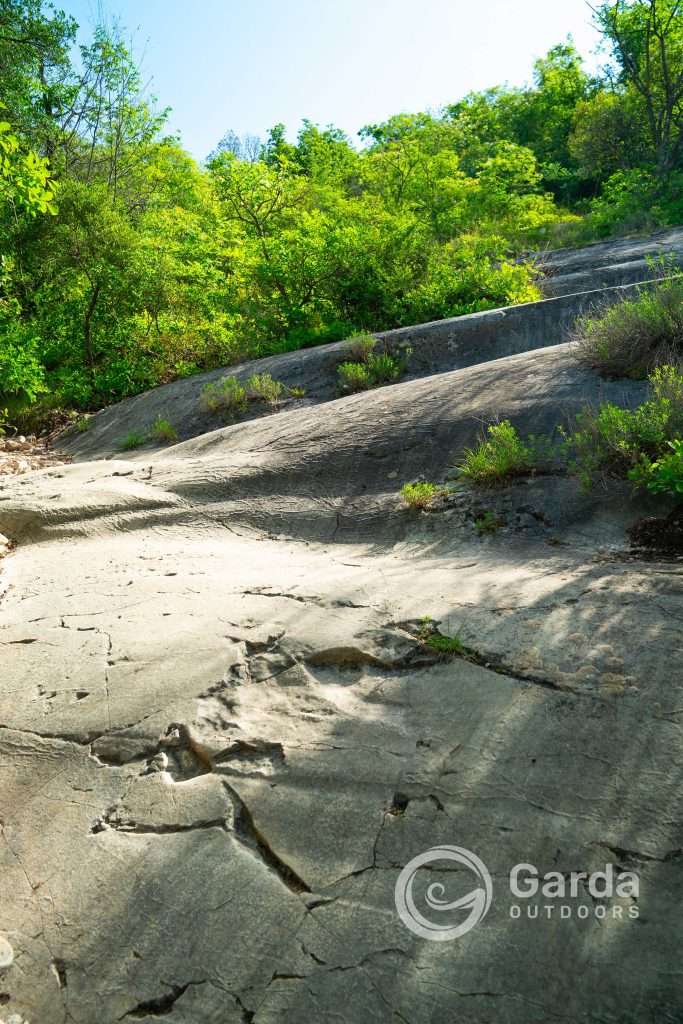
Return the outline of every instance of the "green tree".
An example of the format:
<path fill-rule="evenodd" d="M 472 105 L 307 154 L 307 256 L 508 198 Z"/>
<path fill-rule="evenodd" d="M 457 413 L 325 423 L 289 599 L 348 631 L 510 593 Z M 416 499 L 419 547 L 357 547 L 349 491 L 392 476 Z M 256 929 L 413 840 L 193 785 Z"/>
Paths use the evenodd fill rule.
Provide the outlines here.
<path fill-rule="evenodd" d="M 634 92 L 642 105 L 650 150 L 650 158 L 656 175 L 661 182 L 679 165 L 683 154 L 683 7 L 680 0 L 617 0 L 601 4 L 596 10 L 596 21 L 605 38 L 615 64 L 617 81 L 624 89 Z"/>
<path fill-rule="evenodd" d="M 72 103 L 77 91 L 77 82 L 70 56 L 75 39 L 77 26 L 74 19 L 38 0 L 0 0 L 0 94 L 8 112 L 8 118 L 27 145 L 41 155 L 53 159 L 59 128 L 59 119 Z"/>
<path fill-rule="evenodd" d="M 633 97 L 627 93 L 611 89 L 597 91 L 591 98 L 579 102 L 575 108 L 572 132 L 569 139 L 569 149 L 583 177 L 595 183 L 596 188 L 613 174 L 639 166 L 647 161 L 647 141 L 638 105 L 633 103 Z"/>

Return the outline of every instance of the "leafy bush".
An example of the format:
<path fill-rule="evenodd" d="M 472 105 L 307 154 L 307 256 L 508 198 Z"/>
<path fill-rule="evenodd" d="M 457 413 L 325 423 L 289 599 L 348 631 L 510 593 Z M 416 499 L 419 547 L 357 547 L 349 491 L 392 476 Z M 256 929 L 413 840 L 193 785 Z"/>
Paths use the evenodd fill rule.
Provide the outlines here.
<path fill-rule="evenodd" d="M 588 215 L 585 220 L 585 241 L 622 234 L 641 233 L 654 230 L 658 226 L 680 224 L 683 217 L 683 176 L 680 171 L 672 171 L 663 179 L 652 173 L 650 169 L 640 167 L 617 171 L 605 181 L 600 195 L 592 201 Z"/>
<path fill-rule="evenodd" d="M 425 482 L 417 482 L 415 483 L 409 483 L 403 486 L 400 493 L 403 500 L 410 508 L 417 509 L 426 509 L 432 504 L 434 500 L 443 490 L 433 483 Z"/>
<path fill-rule="evenodd" d="M 120 449 L 123 451 L 135 450 L 145 444 L 146 438 L 144 434 L 136 431 L 132 431 L 123 438 L 120 444 Z"/>
<path fill-rule="evenodd" d="M 20 404 L 34 402 L 39 395 L 47 392 L 44 368 L 40 361 L 38 343 L 27 328 L 20 323 L 8 324 L 0 340 L 0 397 L 14 400 L 12 404 Z"/>
<path fill-rule="evenodd" d="M 284 383 L 276 380 L 268 373 L 254 374 L 247 380 L 246 385 L 247 395 L 249 399 L 261 400 L 266 402 L 271 405 L 277 405 L 285 389 Z"/>
<path fill-rule="evenodd" d="M 605 182 L 600 196 L 593 200 L 588 220 L 593 237 L 604 238 L 618 233 L 641 232 L 653 229 L 658 224 L 658 219 L 653 209 L 657 192 L 657 181 L 649 171 L 638 168 L 617 171 Z"/>
<path fill-rule="evenodd" d="M 678 438 L 666 443 L 671 450 L 652 463 L 645 455 L 640 462 L 629 472 L 629 478 L 639 486 L 647 488 L 652 493 L 669 495 L 683 502 L 683 439 Z"/>
<path fill-rule="evenodd" d="M 667 454 L 669 443 L 677 440 L 683 431 L 683 373 L 674 366 L 660 366 L 649 377 L 650 397 L 633 411 L 604 402 L 598 409 L 586 409 L 577 416 L 576 429 L 565 437 L 570 463 L 578 473 L 585 488 L 589 488 L 597 474 L 633 479 L 635 483 L 649 482 L 649 465 L 658 461 Z"/>
<path fill-rule="evenodd" d="M 168 420 L 158 416 L 151 427 L 150 434 L 151 438 L 159 443 L 175 444 L 179 438 L 177 431 Z"/>
<path fill-rule="evenodd" d="M 528 473 L 534 466 L 534 453 L 533 448 L 525 444 L 509 421 L 504 420 L 499 423 L 490 425 L 487 429 L 487 437 L 483 438 L 477 449 L 465 449 L 463 461 L 458 467 L 462 476 L 477 484 L 483 485 L 501 482 Z"/>
<path fill-rule="evenodd" d="M 683 354 L 683 280 L 673 279 L 662 283 L 649 290 L 642 290 L 635 299 L 624 300 L 598 315 L 578 318 L 574 328 L 573 338 L 578 344 L 578 355 L 581 361 L 608 376 L 644 379 L 656 366 L 674 361 Z"/>
<path fill-rule="evenodd" d="M 220 381 L 207 384 L 202 390 L 200 398 L 200 405 L 203 410 L 212 413 L 222 412 L 227 417 L 233 418 L 247 409 L 247 393 L 243 385 L 233 376 L 229 376 Z"/>

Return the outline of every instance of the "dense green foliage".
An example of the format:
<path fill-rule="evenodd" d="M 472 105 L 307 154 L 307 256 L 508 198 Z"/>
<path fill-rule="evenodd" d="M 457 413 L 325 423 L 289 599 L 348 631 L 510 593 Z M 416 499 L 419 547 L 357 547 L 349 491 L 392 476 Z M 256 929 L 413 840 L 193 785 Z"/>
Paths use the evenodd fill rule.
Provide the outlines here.
<path fill-rule="evenodd" d="M 401 114 L 362 130 L 363 147 L 355 148 L 341 131 L 305 121 L 294 144 L 278 124 L 265 141 L 227 134 L 204 166 L 198 166 L 175 138 L 164 135 L 165 115 L 146 94 L 135 60 L 118 35 L 100 27 L 74 60 L 77 25 L 41 0 L 0 0 L 0 406 L 90 409 L 168 380 L 243 359 L 377 330 L 535 299 L 534 268 L 517 260 L 528 249 L 683 219 L 683 23 L 678 0 L 610 0 L 595 11 L 611 61 L 601 78 L 588 77 L 570 40 L 535 63 L 533 81 L 527 88 L 496 88 L 466 97 L 436 114 Z M 217 392 L 205 400 L 226 409 L 247 400 Z M 348 372 L 373 383 L 369 359 L 348 359 L 362 367 Z"/>
<path fill-rule="evenodd" d="M 646 456 L 630 474 L 631 479 L 655 494 L 663 494 L 673 497 L 678 501 L 683 501 L 683 439 L 677 438 L 667 442 L 669 450 L 654 461 L 650 461 Z"/>

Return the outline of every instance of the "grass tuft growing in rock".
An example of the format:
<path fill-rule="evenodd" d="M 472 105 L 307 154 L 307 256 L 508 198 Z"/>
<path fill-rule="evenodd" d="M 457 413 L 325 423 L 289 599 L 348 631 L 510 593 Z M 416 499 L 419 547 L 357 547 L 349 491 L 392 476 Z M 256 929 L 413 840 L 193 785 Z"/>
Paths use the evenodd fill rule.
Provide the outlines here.
<path fill-rule="evenodd" d="M 350 340 L 345 347 L 345 354 L 351 357 L 340 364 L 337 369 L 339 391 L 343 394 L 359 392 L 394 382 L 400 378 L 406 370 L 408 358 L 411 352 L 410 348 L 405 349 L 403 356 L 397 357 L 387 352 L 376 352 L 377 340 L 371 335 L 361 335 Z"/>
<path fill-rule="evenodd" d="M 424 642 L 427 647 L 442 655 L 462 655 L 465 651 L 464 646 L 459 636 L 450 637 L 440 633 L 436 632 L 427 637 Z"/>
<path fill-rule="evenodd" d="M 179 438 L 178 433 L 168 419 L 158 416 L 152 425 L 150 432 L 151 439 L 161 444 L 173 444 L 177 442 Z"/>
<path fill-rule="evenodd" d="M 344 351 L 348 361 L 356 363 L 365 363 L 373 352 L 377 343 L 377 339 L 369 333 L 365 333 L 349 338 L 345 344 Z"/>
<path fill-rule="evenodd" d="M 577 344 L 576 353 L 581 362 L 597 370 L 605 376 L 643 379 L 659 365 L 674 363 L 683 357 L 683 279 L 672 279 L 642 291 L 635 298 L 625 300 L 596 315 L 580 317 L 575 324 L 572 337 Z"/>
<path fill-rule="evenodd" d="M 401 497 L 407 506 L 412 509 L 421 510 L 429 508 L 437 497 L 442 494 L 444 489 L 433 483 L 427 482 L 406 483 L 402 488 L 400 493 Z"/>
<path fill-rule="evenodd" d="M 123 451 L 129 451 L 134 450 L 144 445 L 146 441 L 145 435 L 136 431 L 131 431 L 120 441 L 120 449 Z"/>
<path fill-rule="evenodd" d="M 273 406 L 277 406 L 285 391 L 285 386 L 281 381 L 275 380 L 269 373 L 253 374 L 246 382 L 247 399 L 264 401 Z"/>
<path fill-rule="evenodd" d="M 516 430 L 508 420 L 504 420 L 499 423 L 490 425 L 487 429 L 486 434 L 476 449 L 465 449 L 463 461 L 458 467 L 461 476 L 478 485 L 488 485 L 506 481 L 516 476 L 526 475 L 534 468 L 535 454 L 532 446 L 524 443 Z"/>
<path fill-rule="evenodd" d="M 220 381 L 207 384 L 203 389 L 200 396 L 200 405 L 203 410 L 212 413 L 221 413 L 228 418 L 234 418 L 240 413 L 244 412 L 247 407 L 247 391 L 234 375 L 224 378 Z"/>
<path fill-rule="evenodd" d="M 442 657 L 455 656 L 462 656 L 466 654 L 467 650 L 459 635 L 448 636 L 440 632 L 437 623 L 429 616 L 424 616 L 419 623 L 419 629 L 418 638 L 423 645 Z"/>

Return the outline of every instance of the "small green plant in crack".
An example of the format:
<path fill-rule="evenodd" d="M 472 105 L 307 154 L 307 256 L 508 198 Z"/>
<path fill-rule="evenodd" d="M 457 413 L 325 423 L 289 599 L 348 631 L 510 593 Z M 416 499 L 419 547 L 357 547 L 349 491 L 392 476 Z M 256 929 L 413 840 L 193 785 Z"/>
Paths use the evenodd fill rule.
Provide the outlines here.
<path fill-rule="evenodd" d="M 395 357 L 386 352 L 378 355 L 372 354 L 368 359 L 366 365 L 370 374 L 373 386 L 377 386 L 397 380 L 405 371 L 407 365 L 405 360 Z"/>
<path fill-rule="evenodd" d="M 444 493 L 444 488 L 430 482 L 417 482 L 405 484 L 400 491 L 400 496 L 409 508 L 417 510 L 424 510 L 430 508 L 436 499 Z"/>
<path fill-rule="evenodd" d="M 450 637 L 437 632 L 428 637 L 425 642 L 426 646 L 438 653 L 442 655 L 463 655 L 465 652 L 465 648 L 459 636 Z"/>
<path fill-rule="evenodd" d="M 288 396 L 295 399 L 300 399 L 305 397 L 306 391 L 304 387 L 298 386 L 292 386 L 287 389 Z"/>
<path fill-rule="evenodd" d="M 419 629 L 418 638 L 421 643 L 435 653 L 443 657 L 454 656 L 463 656 L 467 654 L 467 650 L 462 641 L 459 634 L 451 637 L 441 633 L 436 622 L 429 616 L 424 616 L 419 621 Z"/>
<path fill-rule="evenodd" d="M 178 433 L 169 420 L 159 416 L 155 420 L 150 430 L 150 435 L 151 439 L 160 444 L 175 444 L 179 439 Z"/>
<path fill-rule="evenodd" d="M 146 441 L 145 435 L 136 431 L 131 431 L 122 439 L 119 446 L 122 451 L 132 451 L 144 445 Z"/>
<path fill-rule="evenodd" d="M 480 536 L 482 536 L 495 533 L 504 526 L 504 519 L 498 514 L 490 510 L 485 510 L 483 514 L 474 521 L 475 528 Z"/>

